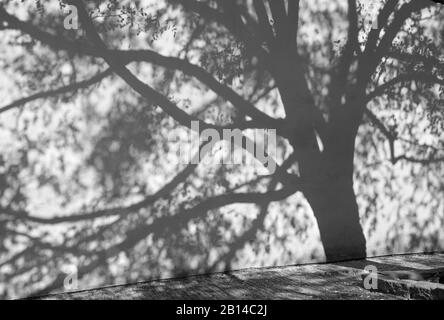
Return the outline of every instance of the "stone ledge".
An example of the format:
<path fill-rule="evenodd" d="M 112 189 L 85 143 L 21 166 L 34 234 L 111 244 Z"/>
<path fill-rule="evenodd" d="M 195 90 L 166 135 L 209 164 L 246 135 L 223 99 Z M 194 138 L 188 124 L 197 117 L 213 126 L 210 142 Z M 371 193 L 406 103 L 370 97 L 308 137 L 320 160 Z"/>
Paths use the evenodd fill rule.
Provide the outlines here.
<path fill-rule="evenodd" d="M 187 300 L 208 299 L 233 299 L 237 300 L 258 299 L 318 299 L 381 300 L 442 298 L 441 284 L 429 284 L 425 287 L 408 285 L 412 280 L 393 281 L 388 275 L 392 272 L 424 272 L 430 269 L 444 267 L 444 253 L 435 254 L 415 254 L 379 257 L 334 263 L 261 268 L 253 268 L 234 271 L 192 276 L 181 278 L 149 281 L 123 285 L 117 285 L 74 292 L 62 292 L 33 299 L 144 299 L 152 300 L 157 299 L 183 299 Z M 376 267 L 378 272 L 387 273 L 382 275 L 379 285 L 386 291 L 365 290 L 362 283 L 362 277 L 365 268 L 370 265 Z M 399 288 L 394 291 L 389 288 Z"/>

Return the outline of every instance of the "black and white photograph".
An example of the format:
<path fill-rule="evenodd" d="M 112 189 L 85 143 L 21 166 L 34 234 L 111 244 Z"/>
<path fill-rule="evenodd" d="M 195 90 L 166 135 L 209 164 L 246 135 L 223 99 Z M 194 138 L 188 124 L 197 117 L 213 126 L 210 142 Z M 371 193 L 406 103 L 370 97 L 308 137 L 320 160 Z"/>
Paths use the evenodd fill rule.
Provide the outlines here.
<path fill-rule="evenodd" d="M 0 300 L 136 300 L 169 302 L 161 311 L 178 319 L 274 317 L 281 301 L 310 300 L 444 300 L 444 3 L 427 0 L 0 0 Z"/>

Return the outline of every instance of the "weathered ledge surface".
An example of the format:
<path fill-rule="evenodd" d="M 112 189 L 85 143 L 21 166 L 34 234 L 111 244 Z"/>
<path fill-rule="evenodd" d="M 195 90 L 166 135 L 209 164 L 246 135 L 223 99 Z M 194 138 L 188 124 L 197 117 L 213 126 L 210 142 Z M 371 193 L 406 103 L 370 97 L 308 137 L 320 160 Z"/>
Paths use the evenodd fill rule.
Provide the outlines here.
<path fill-rule="evenodd" d="M 416 254 L 389 256 L 335 263 L 248 269 L 243 270 L 173 279 L 151 281 L 132 284 L 112 286 L 74 292 L 54 294 L 36 298 L 39 299 L 406 299 L 412 297 L 405 293 L 385 293 L 373 290 L 368 290 L 363 287 L 362 273 L 365 267 L 371 265 L 377 268 L 377 272 L 398 271 L 407 271 L 420 272 L 426 270 L 444 267 L 444 253 L 436 253 L 432 254 Z M 432 287 L 437 285 L 431 282 Z"/>

